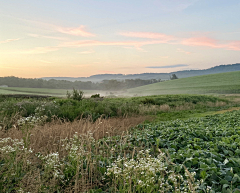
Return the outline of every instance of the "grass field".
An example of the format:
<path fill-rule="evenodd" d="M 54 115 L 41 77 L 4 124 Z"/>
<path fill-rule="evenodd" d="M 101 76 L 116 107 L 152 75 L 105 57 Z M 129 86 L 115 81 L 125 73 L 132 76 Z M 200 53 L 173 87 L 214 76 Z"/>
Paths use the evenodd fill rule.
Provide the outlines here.
<path fill-rule="evenodd" d="M 127 90 L 127 92 L 123 91 L 118 91 L 110 92 L 112 91 L 89 90 L 83 90 L 86 97 L 88 97 L 94 94 L 99 93 L 103 96 L 107 96 L 113 94 L 117 96 L 131 96 L 136 95 L 140 96 L 149 95 L 174 94 L 236 94 L 240 93 L 240 71 L 235 71 L 237 72 L 232 72 L 216 74 L 199 76 L 192 77 L 162 82 L 157 83 L 149 85 L 139 87 Z M 43 95 L 63 97 L 66 96 L 67 89 L 58 89 L 36 88 L 32 88 L 10 87 L 0 87 L 0 94 L 15 94 L 38 95 Z"/>
<path fill-rule="evenodd" d="M 128 93 L 132 95 L 146 95 L 169 94 L 223 94 L 230 94 L 234 93 L 235 94 L 240 93 L 240 70 L 235 72 L 221 73 L 217 74 L 198 76 L 167 81 L 139 87 L 131 89 L 128 90 Z"/>
<path fill-rule="evenodd" d="M 62 97 L 66 96 L 67 89 L 56 89 L 38 88 L 31 88 L 13 87 L 0 87 L 0 94 L 16 94 L 33 95 L 44 95 L 55 96 Z M 84 90 L 84 94 L 87 96 L 89 96 L 93 94 L 99 93 L 103 93 L 103 91 L 95 90 Z"/>

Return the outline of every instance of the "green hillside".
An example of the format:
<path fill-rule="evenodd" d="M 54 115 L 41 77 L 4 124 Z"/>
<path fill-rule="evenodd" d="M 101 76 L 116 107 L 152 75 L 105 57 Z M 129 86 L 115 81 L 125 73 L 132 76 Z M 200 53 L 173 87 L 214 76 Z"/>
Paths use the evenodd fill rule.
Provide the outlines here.
<path fill-rule="evenodd" d="M 240 71 L 234 71 L 236 72 L 231 72 L 215 74 L 198 76 L 192 77 L 173 80 L 162 82 L 130 89 L 128 91 L 129 94 L 145 95 L 162 94 L 208 94 L 212 93 L 225 94 L 240 93 Z"/>

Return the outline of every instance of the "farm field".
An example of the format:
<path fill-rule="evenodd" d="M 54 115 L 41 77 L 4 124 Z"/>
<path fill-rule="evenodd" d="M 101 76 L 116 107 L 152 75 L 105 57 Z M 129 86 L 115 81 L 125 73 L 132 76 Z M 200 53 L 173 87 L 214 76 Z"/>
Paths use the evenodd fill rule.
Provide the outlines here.
<path fill-rule="evenodd" d="M 134 95 L 148 95 L 171 94 L 229 94 L 233 93 L 235 94 L 240 93 L 240 70 L 235 72 L 221 73 L 217 74 L 198 76 L 173 80 L 169 81 L 161 82 L 149 85 L 139 87 L 131 89 L 128 90 L 128 93 Z"/>
<path fill-rule="evenodd" d="M 110 97 L 114 95 L 119 97 L 123 96 L 127 97 L 128 96 L 142 96 L 151 95 L 174 94 L 240 94 L 240 71 L 235 71 L 237 72 L 232 72 L 216 74 L 207 75 L 185 78 L 157 83 L 145 86 L 138 87 L 131 89 L 119 91 L 112 91 L 90 90 L 83 90 L 84 96 L 89 97 L 94 94 L 99 93 L 103 96 L 110 96 Z M 64 89 L 58 89 L 36 88 L 32 88 L 10 87 L 0 87 L 0 94 L 14 94 L 37 95 L 44 95 L 61 97 L 65 97 L 68 90 Z"/>
<path fill-rule="evenodd" d="M 3 94 L 10 94 L 14 95 L 15 94 L 32 95 L 44 95 L 53 96 L 62 97 L 66 97 L 66 92 L 71 90 L 61 89 L 56 89 L 38 88 L 31 88 L 13 87 L 0 87 L 0 95 Z M 87 96 L 91 96 L 92 94 L 101 93 L 102 93 L 102 91 L 94 90 L 84 90 L 84 94 Z"/>
<path fill-rule="evenodd" d="M 17 191 L 28 192 L 121 192 L 210 192 L 237 192 L 240 187 L 240 167 L 239 163 L 240 149 L 240 104 L 237 96 L 221 98 L 204 95 L 157 95 L 145 97 L 119 98 L 85 99 L 78 101 L 72 99 L 50 98 L 42 99 L 0 98 L 0 160 L 1 164 L 0 171 L 0 191 L 5 192 Z"/>

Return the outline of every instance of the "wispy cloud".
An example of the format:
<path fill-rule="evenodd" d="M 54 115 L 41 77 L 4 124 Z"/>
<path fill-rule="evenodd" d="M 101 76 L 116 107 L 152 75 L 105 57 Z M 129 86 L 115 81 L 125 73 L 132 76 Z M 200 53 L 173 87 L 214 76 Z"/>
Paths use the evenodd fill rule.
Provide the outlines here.
<path fill-rule="evenodd" d="M 231 42 L 227 45 L 227 46 L 229 50 L 231 50 L 240 51 L 240 41 L 233 41 Z"/>
<path fill-rule="evenodd" d="M 59 32 L 71 35 L 78 36 L 89 37 L 93 37 L 96 35 L 87 31 L 85 26 L 81 25 L 80 27 L 76 28 L 66 28 L 60 27 L 56 29 L 59 31 Z"/>
<path fill-rule="evenodd" d="M 145 32 L 123 32 L 118 34 L 120 34 L 120 35 L 128 37 L 142 38 L 151 39 L 155 39 L 162 40 L 164 42 L 168 42 L 175 39 L 175 37 L 161 33 Z"/>
<path fill-rule="evenodd" d="M 58 32 L 62 33 L 76 36 L 91 37 L 95 36 L 95 34 L 91 33 L 86 30 L 86 26 L 82 25 L 81 25 L 78 27 L 65 27 L 50 23 L 42 21 L 36 20 L 27 19 L 16 17 L 8 16 L 8 17 L 16 19 L 22 22 L 27 23 L 33 27 L 36 28 L 50 32 Z M 48 38 L 52 38 L 53 39 L 54 37 L 47 36 L 43 36 L 39 35 L 42 37 Z M 37 34 L 32 34 L 33 36 Z M 57 38 L 59 37 L 55 37 L 55 39 Z"/>
<path fill-rule="evenodd" d="M 63 40 L 69 40 L 67 38 L 54 36 L 50 36 L 35 34 L 28 34 L 28 36 L 36 38 L 43 38 L 48 39 Z"/>
<path fill-rule="evenodd" d="M 90 51 L 86 51 L 78 52 L 81 54 L 91 54 L 96 52 L 93 50 L 88 50 Z"/>
<path fill-rule="evenodd" d="M 148 66 L 145 68 L 174 68 L 181 67 L 190 66 L 186 64 L 175 64 L 177 65 L 173 65 L 159 66 Z"/>
<path fill-rule="evenodd" d="M 191 46 L 215 48 L 220 48 L 228 50 L 234 50 L 239 51 L 240 49 L 240 44 L 238 40 L 234 41 L 223 41 L 212 38 L 206 36 L 198 37 L 200 36 L 185 38 L 175 36 L 171 36 L 166 34 L 161 33 L 145 32 L 123 32 L 118 34 L 126 37 L 143 38 L 148 39 L 152 39 L 152 41 L 145 41 L 139 42 L 139 46 L 136 46 L 139 48 L 144 45 L 153 44 L 160 44 L 164 43 L 169 44 L 175 44 Z M 190 54 L 193 52 L 186 51 L 182 49 L 178 49 L 177 52 L 181 52 L 186 54 Z"/>
<path fill-rule="evenodd" d="M 37 47 L 32 49 L 21 51 L 18 53 L 25 54 L 41 54 L 50 52 L 59 50 L 59 48 L 57 47 Z"/>
<path fill-rule="evenodd" d="M 215 48 L 220 48 L 224 46 L 220 45 L 216 39 L 205 37 L 194 37 L 192 38 L 188 38 L 181 41 L 183 42 L 180 42 L 184 45 L 195 46 L 203 46 Z"/>
<path fill-rule="evenodd" d="M 141 47 L 145 45 L 158 44 L 162 43 L 162 41 L 160 40 L 142 41 L 112 41 L 106 42 L 108 41 L 89 40 L 81 40 L 83 41 L 78 41 L 66 42 L 58 46 L 63 47 L 76 47 L 93 46 L 124 46 L 126 49 L 126 46 L 133 46 L 138 49 L 141 50 Z"/>
<path fill-rule="evenodd" d="M 213 48 L 222 48 L 227 50 L 231 50 L 240 51 L 240 42 L 239 40 L 231 41 L 221 41 L 213 38 L 205 37 L 194 37 L 192 38 L 188 38 L 181 41 L 181 44 L 191 46 L 201 46 Z"/>
<path fill-rule="evenodd" d="M 192 52 L 186 51 L 182 49 L 178 48 L 177 51 L 178 52 L 186 54 L 192 54 Z"/>
<path fill-rule="evenodd" d="M 2 41 L 0 41 L 0 44 L 9 43 L 10 42 L 17 41 L 21 38 L 16 38 L 18 39 L 9 39 Z"/>

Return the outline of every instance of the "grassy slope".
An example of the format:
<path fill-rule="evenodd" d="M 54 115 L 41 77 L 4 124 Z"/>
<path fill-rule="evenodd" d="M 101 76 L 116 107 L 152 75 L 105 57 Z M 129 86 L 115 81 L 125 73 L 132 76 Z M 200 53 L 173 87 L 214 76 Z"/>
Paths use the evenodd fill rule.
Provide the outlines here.
<path fill-rule="evenodd" d="M 221 73 L 217 74 L 198 76 L 168 81 L 153 84 L 130 89 L 128 91 L 129 95 L 130 94 L 149 95 L 158 94 L 195 94 L 218 93 L 222 94 L 223 93 L 240 93 L 240 70 L 235 72 Z"/>

